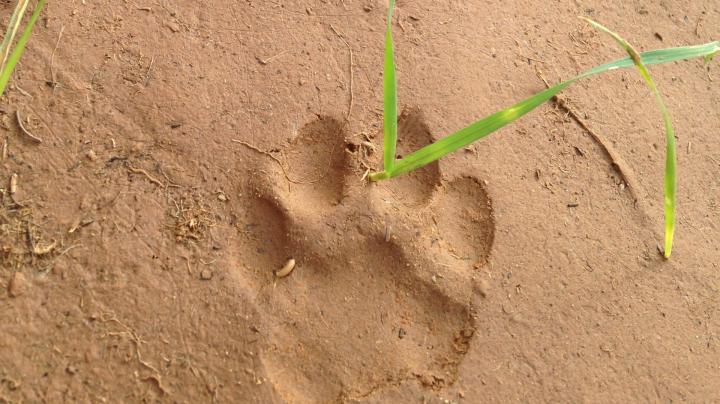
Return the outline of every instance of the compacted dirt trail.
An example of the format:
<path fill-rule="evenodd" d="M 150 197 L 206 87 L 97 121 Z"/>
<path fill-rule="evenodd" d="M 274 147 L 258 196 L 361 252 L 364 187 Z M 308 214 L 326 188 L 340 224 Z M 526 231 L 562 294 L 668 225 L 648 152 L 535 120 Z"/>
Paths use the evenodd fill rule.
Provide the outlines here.
<path fill-rule="evenodd" d="M 0 402 L 651 402 L 720 400 L 718 215 L 720 211 L 720 91 L 717 63 L 707 70 L 700 59 L 651 68 L 672 114 L 678 135 L 679 215 L 676 247 L 671 261 L 661 259 L 664 137 L 661 117 L 638 73 L 628 69 L 581 82 L 520 121 L 461 151 L 405 177 L 373 184 L 364 180 L 367 171 L 379 168 L 382 151 L 382 61 L 385 0 L 103 1 L 50 2 L 0 105 L 0 385 Z M 598 63 L 624 56 L 616 45 L 575 17 L 584 14 L 614 29 L 642 50 L 705 43 L 720 38 L 720 7 L 714 1 L 398 1 L 394 24 L 401 109 L 399 154 L 405 154 L 538 91 Z M 273 275 L 291 258 L 297 263 L 288 277 Z M 2 3 L 2 15 L 9 15 L 12 5 Z"/>

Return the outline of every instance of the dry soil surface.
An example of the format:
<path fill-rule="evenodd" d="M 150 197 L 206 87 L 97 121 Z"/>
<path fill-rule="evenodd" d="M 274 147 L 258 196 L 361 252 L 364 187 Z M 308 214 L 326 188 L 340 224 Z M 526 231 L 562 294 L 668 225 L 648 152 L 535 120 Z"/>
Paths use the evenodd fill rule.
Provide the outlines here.
<path fill-rule="evenodd" d="M 371 185 L 362 179 L 367 170 L 380 168 L 382 140 L 382 58 L 385 0 L 50 1 L 0 105 L 0 189 L 0 402 L 715 402 L 720 401 L 720 263 L 718 215 L 720 211 L 720 90 L 717 64 L 708 69 L 698 60 L 652 67 L 676 124 L 679 153 L 679 214 L 676 246 L 671 261 L 661 259 L 664 138 L 661 117 L 639 75 L 630 69 L 583 81 L 513 125 L 412 175 Z M 643 50 L 720 40 L 720 6 L 717 1 L 526 1 L 398 0 L 395 27 L 401 110 L 399 154 L 405 154 L 545 88 L 541 76 L 554 83 L 601 62 L 624 56 L 614 43 L 576 18 L 583 14 L 608 25 Z M 295 271 L 281 279 L 273 274 L 292 257 Z M 13 6 L 4 0 L 0 8 L 5 19 Z"/>

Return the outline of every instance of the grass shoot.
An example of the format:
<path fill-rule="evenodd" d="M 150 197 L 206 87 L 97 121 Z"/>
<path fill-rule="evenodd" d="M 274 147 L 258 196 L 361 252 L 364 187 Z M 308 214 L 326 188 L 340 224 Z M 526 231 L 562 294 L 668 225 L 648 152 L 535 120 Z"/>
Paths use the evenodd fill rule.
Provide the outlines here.
<path fill-rule="evenodd" d="M 18 0 L 13 13 L 10 18 L 6 32 L 0 45 L 0 56 L 3 60 L 0 64 L 0 95 L 4 94 L 4 91 L 11 76 L 24 51 L 26 45 L 29 39 L 35 24 L 41 12 L 45 5 L 46 0 L 39 0 L 26 26 L 13 49 L 13 43 L 29 4 L 30 0 Z"/>
<path fill-rule="evenodd" d="M 669 258 L 671 254 L 673 245 L 675 226 L 676 190 L 676 149 L 675 134 L 671 119 L 668 110 L 658 89 L 654 81 L 650 75 L 639 53 L 625 40 L 616 33 L 596 22 L 586 18 L 583 18 L 597 29 L 608 34 L 627 52 L 655 97 L 657 103 L 663 116 L 666 132 L 666 158 L 664 188 L 665 232 L 665 239 L 664 254 L 665 258 Z"/>
<path fill-rule="evenodd" d="M 665 244 L 664 255 L 668 259 L 672 251 L 675 225 L 676 191 L 676 157 L 674 131 L 667 108 L 654 82 L 648 72 L 646 66 L 703 57 L 707 63 L 720 51 L 720 43 L 714 42 L 702 45 L 678 47 L 638 53 L 620 36 L 594 21 L 586 19 L 591 25 L 613 37 L 630 56 L 600 65 L 538 93 L 510 107 L 488 116 L 460 130 L 414 152 L 401 159 L 396 159 L 397 125 L 397 88 L 392 35 L 392 20 L 395 0 L 390 0 L 386 26 L 386 36 L 384 71 L 384 135 L 383 170 L 369 175 L 371 181 L 385 180 L 407 173 L 431 163 L 484 137 L 513 122 L 549 100 L 554 96 L 577 81 L 588 77 L 622 68 L 637 67 L 653 93 L 660 108 L 665 122 L 667 143 L 664 187 L 665 227 Z"/>

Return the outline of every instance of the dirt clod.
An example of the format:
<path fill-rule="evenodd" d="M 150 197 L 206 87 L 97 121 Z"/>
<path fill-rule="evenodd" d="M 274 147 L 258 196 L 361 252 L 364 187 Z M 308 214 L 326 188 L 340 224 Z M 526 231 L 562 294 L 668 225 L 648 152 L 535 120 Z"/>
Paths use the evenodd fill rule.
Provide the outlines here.
<path fill-rule="evenodd" d="M 137 142 L 132 145 L 131 150 L 132 153 L 139 154 L 143 152 L 144 150 L 144 146 L 142 143 L 138 142 Z"/>
<path fill-rule="evenodd" d="M 490 286 L 489 282 L 485 279 L 479 279 L 475 284 L 475 289 L 478 294 L 483 298 L 487 298 L 489 292 Z"/>
<path fill-rule="evenodd" d="M 16 272 L 11 279 L 8 286 L 8 293 L 10 297 L 18 297 L 25 293 L 29 286 L 28 282 L 24 274 L 20 272 Z"/>
<path fill-rule="evenodd" d="M 203 280 L 210 280 L 212 279 L 214 274 L 213 274 L 212 270 L 208 269 L 203 269 L 200 274 L 200 279 Z"/>

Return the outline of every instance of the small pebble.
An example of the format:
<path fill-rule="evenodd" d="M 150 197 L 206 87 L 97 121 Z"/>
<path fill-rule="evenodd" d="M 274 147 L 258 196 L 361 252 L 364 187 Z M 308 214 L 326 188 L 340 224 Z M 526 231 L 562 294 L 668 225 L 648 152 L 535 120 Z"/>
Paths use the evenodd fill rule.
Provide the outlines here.
<path fill-rule="evenodd" d="M 201 271 L 200 275 L 200 279 L 203 280 L 211 280 L 213 276 L 213 272 L 209 269 L 205 269 Z"/>
<path fill-rule="evenodd" d="M 97 160 L 98 158 L 96 154 L 93 150 L 88 150 L 90 151 L 86 152 L 86 158 L 91 161 L 93 162 Z"/>
<path fill-rule="evenodd" d="M 399 328 L 398 334 L 398 338 L 401 339 L 403 339 L 407 333 L 403 328 Z"/>
<path fill-rule="evenodd" d="M 8 287 L 8 293 L 10 297 L 18 297 L 25 293 L 28 287 L 28 282 L 24 275 L 20 272 L 16 272 L 13 277 L 10 281 Z"/>

